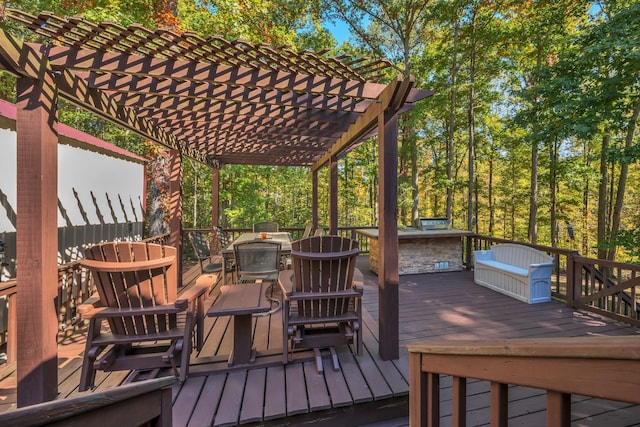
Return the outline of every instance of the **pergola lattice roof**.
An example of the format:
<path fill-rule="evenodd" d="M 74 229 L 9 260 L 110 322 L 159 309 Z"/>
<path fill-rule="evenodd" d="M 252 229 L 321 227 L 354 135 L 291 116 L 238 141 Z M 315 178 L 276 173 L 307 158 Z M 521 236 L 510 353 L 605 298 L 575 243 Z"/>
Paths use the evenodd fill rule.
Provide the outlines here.
<path fill-rule="evenodd" d="M 29 44 L 33 49 L 46 57 L 52 70 L 58 73 L 55 84 L 63 97 L 164 145 L 179 150 L 185 155 L 213 166 L 220 164 L 250 164 L 312 166 L 326 158 L 327 153 L 338 155 L 375 128 L 344 140 L 344 134 L 388 86 L 378 82 L 390 66 L 387 61 L 326 57 L 325 53 L 301 52 L 238 40 L 231 42 L 216 36 L 205 39 L 192 33 L 179 34 L 168 30 L 150 30 L 135 24 L 126 28 L 110 22 L 95 24 L 78 17 L 62 18 L 44 11 L 38 17 L 13 9 L 6 9 L 6 16 L 27 25 L 31 30 L 51 41 L 48 45 Z M 430 95 L 430 91 L 411 89 L 398 110 L 410 108 L 412 103 Z"/>

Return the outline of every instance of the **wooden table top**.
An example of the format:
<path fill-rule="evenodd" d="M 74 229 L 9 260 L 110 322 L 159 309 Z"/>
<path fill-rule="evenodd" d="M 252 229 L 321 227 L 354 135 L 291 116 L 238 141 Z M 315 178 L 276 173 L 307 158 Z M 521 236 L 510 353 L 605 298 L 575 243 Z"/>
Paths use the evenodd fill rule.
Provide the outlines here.
<path fill-rule="evenodd" d="M 267 240 L 271 240 L 276 241 L 281 243 L 281 254 L 287 254 L 291 252 L 291 240 L 290 236 L 288 232 L 266 232 Z M 248 232 L 242 234 L 235 240 L 225 248 L 222 251 L 223 254 L 233 254 L 234 250 L 233 248 L 235 244 L 248 241 L 261 240 L 260 235 L 263 233 L 257 232 Z"/>
<path fill-rule="evenodd" d="M 241 283 L 230 285 L 221 286 L 220 291 L 220 295 L 208 310 L 206 315 L 211 317 L 231 315 L 244 315 L 268 312 L 271 308 L 271 303 L 265 296 L 265 292 L 271 282 L 263 282 L 261 283 Z"/>

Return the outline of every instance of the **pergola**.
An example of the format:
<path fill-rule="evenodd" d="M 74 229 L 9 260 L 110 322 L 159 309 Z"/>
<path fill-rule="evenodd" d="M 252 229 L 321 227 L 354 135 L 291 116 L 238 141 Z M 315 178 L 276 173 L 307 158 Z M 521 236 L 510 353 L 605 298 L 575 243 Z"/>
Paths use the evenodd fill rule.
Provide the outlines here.
<path fill-rule="evenodd" d="M 214 226 L 218 220 L 218 170 L 225 164 L 305 166 L 313 172 L 313 219 L 317 226 L 317 197 L 318 169 L 329 165 L 329 194 L 330 232 L 337 232 L 338 159 L 367 137 L 377 133 L 379 144 L 379 230 L 380 354 L 385 360 L 398 358 L 397 159 L 397 122 L 399 114 L 412 108 L 413 103 L 433 93 L 413 88 L 413 79 L 398 77 L 387 84 L 378 82 L 390 65 L 387 61 L 326 57 L 326 53 L 296 52 L 290 49 L 213 37 L 205 39 L 192 33 L 179 34 L 168 30 L 150 30 L 136 24 L 126 28 L 110 22 L 95 24 L 80 18 L 63 18 L 44 12 L 37 17 L 14 9 L 6 9 L 3 14 L 49 40 L 46 44 L 24 43 L 0 29 L 0 68 L 17 76 L 17 117 L 16 126 L 18 153 L 17 248 L 18 281 L 17 306 L 17 366 L 19 407 L 53 399 L 57 392 L 57 325 L 54 300 L 57 294 L 57 98 L 62 98 L 170 149 L 171 165 L 171 245 L 182 247 L 181 162 L 185 156 L 211 166 L 213 173 L 212 218 Z"/>

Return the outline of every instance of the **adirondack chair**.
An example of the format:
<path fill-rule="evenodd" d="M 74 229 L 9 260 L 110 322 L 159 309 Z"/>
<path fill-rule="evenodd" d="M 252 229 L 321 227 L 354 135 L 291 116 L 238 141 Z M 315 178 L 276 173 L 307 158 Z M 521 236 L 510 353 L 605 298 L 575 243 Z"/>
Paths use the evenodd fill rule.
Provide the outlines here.
<path fill-rule="evenodd" d="M 279 227 L 278 223 L 269 221 L 265 222 L 261 222 L 255 223 L 253 225 L 253 232 L 277 232 L 279 231 Z"/>
<path fill-rule="evenodd" d="M 164 368 L 171 367 L 175 375 L 182 383 L 188 375 L 189 359 L 194 339 L 196 348 L 200 349 L 203 341 L 203 330 L 204 300 L 211 286 L 218 278 L 214 275 L 202 275 L 194 285 L 179 295 L 177 293 L 177 274 L 176 251 L 175 247 L 139 242 L 109 242 L 89 247 L 81 264 L 91 271 L 99 299 L 91 303 L 86 303 L 78 307 L 81 318 L 89 321 L 88 332 L 79 388 L 80 392 L 94 387 L 96 369 L 107 371 Z M 109 328 L 105 328 L 105 321 Z"/>
<path fill-rule="evenodd" d="M 363 294 L 362 286 L 353 276 L 361 278 L 361 274 L 354 268 L 359 251 L 357 241 L 339 236 L 313 236 L 292 243 L 292 256 L 293 269 L 280 272 L 279 283 L 283 296 L 283 363 L 289 363 L 289 351 L 293 352 L 296 347 L 313 348 L 315 355 L 318 373 L 323 371 L 321 352 L 321 348 L 329 348 L 331 355 L 334 369 L 339 370 L 339 365 L 334 346 L 341 344 L 353 344 L 355 335 L 355 351 L 358 356 L 362 350 L 361 326 L 362 322 L 361 298 Z"/>
<path fill-rule="evenodd" d="M 313 225 L 311 224 L 307 224 L 303 233 L 302 238 L 306 238 L 311 236 L 313 232 Z"/>

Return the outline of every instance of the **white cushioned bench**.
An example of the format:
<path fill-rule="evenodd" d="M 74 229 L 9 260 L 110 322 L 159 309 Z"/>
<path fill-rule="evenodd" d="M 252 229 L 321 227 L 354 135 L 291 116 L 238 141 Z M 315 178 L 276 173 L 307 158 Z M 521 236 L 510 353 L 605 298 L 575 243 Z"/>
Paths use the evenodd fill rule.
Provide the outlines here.
<path fill-rule="evenodd" d="M 551 300 L 551 276 L 555 259 L 545 253 L 527 246 L 508 243 L 493 245 L 490 250 L 475 251 L 474 282 L 486 287 L 530 304 L 536 303 L 547 302 Z"/>

